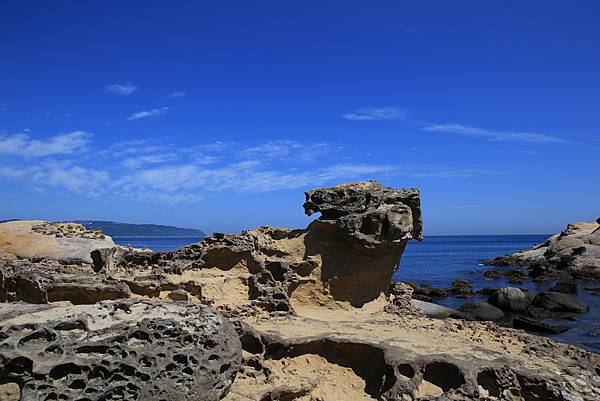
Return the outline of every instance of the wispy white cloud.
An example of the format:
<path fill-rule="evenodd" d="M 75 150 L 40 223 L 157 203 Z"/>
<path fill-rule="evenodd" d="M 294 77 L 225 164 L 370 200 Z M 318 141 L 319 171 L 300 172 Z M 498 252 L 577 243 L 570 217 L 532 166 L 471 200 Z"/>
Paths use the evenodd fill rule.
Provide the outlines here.
<path fill-rule="evenodd" d="M 141 111 L 134 113 L 127 118 L 127 121 L 131 121 L 145 118 L 158 116 L 166 114 L 170 109 L 167 107 L 160 107 L 162 108 L 158 108 L 147 110 Z"/>
<path fill-rule="evenodd" d="M 537 151 L 529 150 L 517 150 L 519 151 L 515 151 L 514 153 L 522 155 L 530 156 L 534 156 L 538 154 L 538 152 Z"/>
<path fill-rule="evenodd" d="M 7 178 L 13 180 L 17 180 L 27 176 L 28 172 L 25 170 L 21 168 L 7 167 L 0 167 L 0 178 Z"/>
<path fill-rule="evenodd" d="M 401 176 L 423 178 L 461 178 L 484 174 L 484 171 L 457 169 L 435 166 L 404 166 L 353 161 L 339 152 L 341 148 L 338 144 L 301 142 L 292 140 L 275 140 L 255 143 L 215 142 L 195 145 L 172 143 L 157 139 L 130 140 L 112 144 L 106 150 L 77 154 L 69 160 L 56 161 L 51 157 L 32 161 L 26 155 L 62 155 L 78 148 L 61 148 L 57 143 L 64 145 L 64 141 L 52 138 L 44 142 L 44 146 L 21 133 L 18 138 L 6 137 L 0 149 L 10 149 L 11 155 L 18 156 L 10 166 L 0 166 L 0 179 L 12 181 L 17 185 L 28 184 L 37 191 L 61 189 L 68 193 L 162 203 L 194 202 L 222 193 L 258 193 L 294 189 L 366 179 L 384 179 Z M 76 143 L 77 136 L 72 136 L 70 143 Z"/>
<path fill-rule="evenodd" d="M 342 115 L 342 118 L 349 120 L 358 121 L 390 120 L 405 120 L 408 116 L 408 110 L 397 107 L 387 106 L 385 107 L 368 107 L 357 110 L 347 114 Z"/>
<path fill-rule="evenodd" d="M 183 91 L 176 91 L 171 93 L 166 97 L 169 98 L 176 98 L 185 97 L 186 95 L 187 94 Z"/>
<path fill-rule="evenodd" d="M 133 140 L 128 140 L 116 142 L 111 145 L 107 148 L 99 151 L 98 153 L 104 156 L 120 157 L 132 154 L 136 155 L 160 152 L 164 152 L 170 146 L 160 141 L 149 139 L 137 139 Z"/>
<path fill-rule="evenodd" d="M 89 168 L 73 165 L 69 162 L 62 162 L 51 161 L 38 164 L 23 166 L 19 168 L 10 168 L 4 167 L 0 168 L 0 179 L 7 179 L 29 184 L 36 190 L 42 190 L 46 188 L 55 188 L 78 194 L 95 195 L 101 193 L 105 185 L 110 179 L 109 173 L 105 170 Z"/>
<path fill-rule="evenodd" d="M 161 153 L 163 154 L 145 155 L 125 158 L 121 163 L 121 166 L 134 169 L 153 164 L 159 164 L 167 162 L 172 161 L 177 158 L 177 155 L 173 153 Z"/>
<path fill-rule="evenodd" d="M 109 175 L 107 171 L 85 168 L 78 166 L 65 166 L 61 164 L 48 164 L 45 168 L 40 170 L 33 176 L 33 180 L 39 183 L 43 182 L 44 184 L 59 188 L 63 188 L 76 193 L 85 193 L 91 195 L 97 195 L 103 185 L 109 181 Z"/>
<path fill-rule="evenodd" d="M 478 137 L 484 138 L 490 141 L 505 141 L 525 143 L 565 143 L 569 142 L 561 138 L 541 133 L 506 131 L 501 131 L 481 128 L 454 123 L 448 123 L 446 124 L 430 124 L 420 128 L 423 132 L 424 131 L 453 134 L 465 136 Z"/>
<path fill-rule="evenodd" d="M 274 140 L 241 149 L 239 153 L 240 157 L 278 160 L 289 159 L 297 161 L 304 161 L 308 162 L 316 160 L 324 155 L 336 152 L 341 147 L 330 144 L 321 142 L 309 143 L 304 143 L 292 140 Z"/>
<path fill-rule="evenodd" d="M 316 185 L 334 180 L 355 179 L 372 174 L 393 172 L 394 168 L 390 166 L 350 165 L 335 165 L 322 168 L 301 171 L 297 169 L 284 170 L 272 168 L 268 165 L 256 160 L 247 160 L 240 162 L 228 164 L 220 167 L 208 168 L 192 164 L 147 169 L 138 171 L 125 177 L 114 183 L 114 187 L 119 188 L 134 196 L 136 192 L 160 191 L 164 193 L 185 194 L 192 194 L 199 190 L 203 193 L 210 193 L 231 191 L 239 193 L 250 192 L 268 192 L 286 189 L 300 188 L 311 184 Z"/>
<path fill-rule="evenodd" d="M 83 150 L 90 142 L 92 134 L 85 131 L 75 131 L 65 134 L 57 135 L 46 140 L 33 139 L 27 134 L 17 134 L 6 136 L 0 136 L 0 154 L 21 156 L 24 157 L 39 157 L 52 155 L 71 154 L 77 151 Z"/>
<path fill-rule="evenodd" d="M 104 89 L 105 93 L 109 93 L 124 96 L 128 96 L 137 91 L 139 88 L 130 82 L 126 82 L 124 83 L 118 83 L 107 85 Z"/>
<path fill-rule="evenodd" d="M 385 106 L 387 107 L 367 107 L 344 115 L 341 117 L 348 120 L 361 121 L 386 120 L 401 120 L 406 124 L 416 127 L 422 131 L 451 134 L 463 136 L 477 137 L 497 142 L 542 143 L 550 144 L 563 143 L 569 143 L 569 141 L 559 137 L 541 133 L 490 129 L 482 128 L 456 123 L 445 123 L 441 124 L 420 120 L 416 120 L 409 117 L 407 110 L 399 107 Z"/>

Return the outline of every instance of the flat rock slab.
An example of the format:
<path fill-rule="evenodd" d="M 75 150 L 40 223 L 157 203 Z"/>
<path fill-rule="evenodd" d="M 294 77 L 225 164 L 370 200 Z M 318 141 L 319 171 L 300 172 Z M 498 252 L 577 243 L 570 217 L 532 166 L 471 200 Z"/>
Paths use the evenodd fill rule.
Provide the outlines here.
<path fill-rule="evenodd" d="M 546 338 L 528 334 L 520 330 L 504 328 L 490 322 L 479 322 L 456 319 L 434 319 L 377 312 L 336 310 L 328 313 L 321 311 L 309 317 L 298 316 L 260 317 L 247 319 L 238 325 L 247 362 L 244 370 L 234 384 L 226 401 L 275 400 L 274 393 L 285 385 L 292 386 L 297 390 L 302 383 L 309 384 L 304 390 L 311 394 L 297 399 L 350 400 L 407 400 L 470 401 L 474 400 L 563 401 L 567 399 L 598 400 L 597 395 L 589 391 L 599 378 L 600 356 L 569 345 L 556 343 Z M 364 397 L 319 397 L 326 386 L 328 396 L 349 387 L 331 365 L 351 369 L 362 381 L 352 379 L 353 389 L 364 387 Z M 317 354 L 331 364 L 322 370 L 322 375 L 313 375 L 310 363 L 301 363 L 299 358 Z M 293 367 L 286 375 L 266 375 L 260 364 L 278 370 L 280 364 Z M 566 386 L 564 379 L 568 375 L 582 380 L 580 390 Z M 256 396 L 257 389 L 264 395 Z"/>
<path fill-rule="evenodd" d="M 162 400 L 177 401 L 181 400 L 216 401 L 224 397 L 232 383 L 241 364 L 241 346 L 237 334 L 229 322 L 211 308 L 198 304 L 132 300 L 103 301 L 93 305 L 37 305 L 17 303 L 0 304 L 0 377 L 2 381 L 16 383 L 20 388 L 22 400 L 106 400 L 111 399 L 155 401 Z"/>
<path fill-rule="evenodd" d="M 89 253 L 97 249 L 116 247 L 114 243 L 110 237 L 104 236 L 96 238 L 92 238 L 72 236 L 53 235 L 35 231 L 36 227 L 49 223 L 41 221 L 14 221 L 0 224 L 0 255 L 14 255 L 20 258 L 45 258 L 63 261 L 82 261 L 88 263 L 93 263 Z"/>

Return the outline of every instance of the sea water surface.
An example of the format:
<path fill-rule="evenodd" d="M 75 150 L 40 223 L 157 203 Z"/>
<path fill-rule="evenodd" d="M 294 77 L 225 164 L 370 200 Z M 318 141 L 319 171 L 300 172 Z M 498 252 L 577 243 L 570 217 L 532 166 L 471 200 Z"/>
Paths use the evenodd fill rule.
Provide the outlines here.
<path fill-rule="evenodd" d="M 481 265 L 481 261 L 525 249 L 543 241 L 551 235 L 545 234 L 539 235 L 495 235 L 473 236 L 426 236 L 422 242 L 410 241 L 402 257 L 399 268 L 393 278 L 396 281 L 415 282 L 421 284 L 428 284 L 435 287 L 448 287 L 455 279 L 465 279 L 471 282 L 476 290 L 486 287 L 499 287 L 514 286 L 538 292 L 549 289 L 555 282 L 535 283 L 530 281 L 524 284 L 509 284 L 505 278 L 491 280 L 484 278 L 482 273 L 491 267 Z M 555 336 L 551 336 L 554 340 L 573 344 L 600 354 L 600 297 L 591 295 L 584 287 L 600 287 L 600 283 L 580 283 L 578 296 L 591 307 L 588 313 L 579 315 L 576 321 L 549 321 L 550 323 L 566 325 L 570 328 L 567 332 Z M 155 251 L 169 251 L 185 245 L 198 242 L 199 238 L 161 238 L 139 237 L 115 237 L 115 242 L 122 245 L 130 245 L 136 247 L 147 247 Z M 486 297 L 478 296 L 468 300 L 451 297 L 434 299 L 435 303 L 456 308 L 465 302 L 476 301 L 485 301 Z"/>

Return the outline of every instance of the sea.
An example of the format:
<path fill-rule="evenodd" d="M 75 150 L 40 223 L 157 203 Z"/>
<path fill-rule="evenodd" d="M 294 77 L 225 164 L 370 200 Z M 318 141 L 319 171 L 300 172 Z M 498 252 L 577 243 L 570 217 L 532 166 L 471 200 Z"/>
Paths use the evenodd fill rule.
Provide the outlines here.
<path fill-rule="evenodd" d="M 524 284 L 509 284 L 505 278 L 497 279 L 485 279 L 482 273 L 491 267 L 481 265 L 482 261 L 528 248 L 543 241 L 551 235 L 542 233 L 541 235 L 481 235 L 459 236 L 426 236 L 422 242 L 410 241 L 403 255 L 398 269 L 393 278 L 395 281 L 412 282 L 439 287 L 448 287 L 455 279 L 465 279 L 471 282 L 475 290 L 487 287 L 499 287 L 513 286 L 538 292 L 543 291 L 554 285 L 553 281 L 538 283 L 530 281 Z M 547 320 L 548 323 L 565 325 L 570 329 L 562 334 L 548 336 L 557 341 L 572 344 L 600 354 L 600 296 L 592 296 L 584 287 L 600 287 L 600 282 L 586 282 L 579 285 L 578 297 L 591 307 L 588 313 L 579 315 L 575 321 L 562 320 L 558 321 Z M 157 252 L 174 250 L 182 246 L 198 242 L 198 238 L 114 237 L 116 243 L 140 248 L 147 247 Z M 465 302 L 486 300 L 485 296 L 477 296 L 468 300 L 452 297 L 434 299 L 435 303 L 446 306 L 456 308 Z"/>

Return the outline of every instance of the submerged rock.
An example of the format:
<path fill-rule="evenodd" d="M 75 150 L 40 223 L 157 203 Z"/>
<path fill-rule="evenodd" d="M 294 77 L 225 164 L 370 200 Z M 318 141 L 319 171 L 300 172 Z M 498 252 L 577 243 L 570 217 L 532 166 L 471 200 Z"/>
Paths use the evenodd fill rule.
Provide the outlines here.
<path fill-rule="evenodd" d="M 96 400 L 121 399 L 157 401 L 166 399 L 176 401 L 192 400 L 213 401 L 219 400 L 228 392 L 241 363 L 241 347 L 237 334 L 229 323 L 208 306 L 129 300 L 103 302 L 92 305 L 71 306 L 57 305 L 0 304 L 0 381 L 15 383 L 19 386 L 22 400 L 52 399 L 69 400 Z"/>

